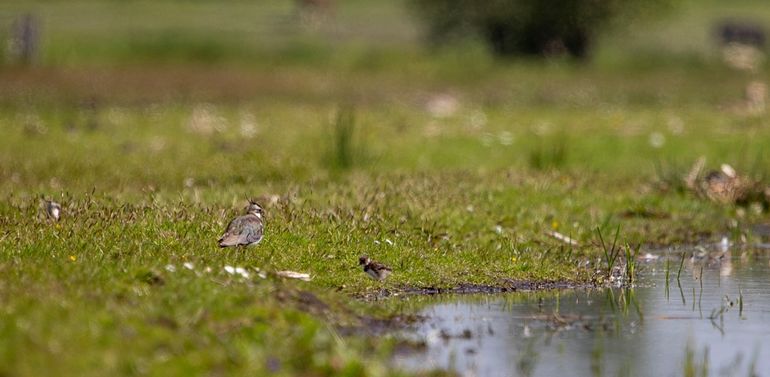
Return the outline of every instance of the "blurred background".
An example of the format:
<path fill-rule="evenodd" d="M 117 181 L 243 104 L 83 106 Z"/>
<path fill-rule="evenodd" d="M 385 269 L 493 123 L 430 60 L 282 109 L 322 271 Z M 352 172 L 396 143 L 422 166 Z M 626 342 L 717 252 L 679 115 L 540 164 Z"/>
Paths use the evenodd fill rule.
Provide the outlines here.
<path fill-rule="evenodd" d="M 242 64 L 248 66 L 269 66 L 275 63 L 314 63 L 318 65 L 359 65 L 373 69 L 377 57 L 414 56 L 459 50 L 477 60 L 493 57 L 561 58 L 567 56 L 613 65 L 635 61 L 637 65 L 678 61 L 706 64 L 720 54 L 720 48 L 731 41 L 761 48 L 764 43 L 763 23 L 769 15 L 761 1 L 743 0 L 733 2 L 673 0 L 598 0 L 590 1 L 564 0 L 548 5 L 532 0 L 491 0 L 482 4 L 460 0 L 381 1 L 367 0 L 280 0 L 211 2 L 207 1 L 9 1 L 2 4 L 3 60 L 6 66 L 32 65 L 51 66 L 104 65 L 153 63 Z"/>
<path fill-rule="evenodd" d="M 354 69 L 376 69 L 389 63 L 404 63 L 420 56 L 453 53 L 464 55 L 468 61 L 483 61 L 494 58 L 558 59 L 568 57 L 608 66 L 684 63 L 706 65 L 719 58 L 726 44 L 735 43 L 762 48 L 765 42 L 763 23 L 769 15 L 761 1 L 743 0 L 733 2 L 673 0 L 563 0 L 551 5 L 531 0 L 491 0 L 483 4 L 460 0 L 378 1 L 370 0 L 280 0 L 211 2 L 207 1 L 11 1 L 5 1 L 0 10 L 4 46 L 2 58 L 6 68 L 16 66 L 73 67 L 85 65 L 170 64 L 224 65 L 235 64 L 251 67 L 297 64 Z"/>
<path fill-rule="evenodd" d="M 748 168 L 761 159 L 761 142 L 767 92 L 765 56 L 766 30 L 770 9 L 763 1 L 625 0 L 562 0 L 547 4 L 537 0 L 441 0 L 385 1 L 366 0 L 154 1 L 26 1 L 4 0 L 0 6 L 0 125 L 8 136 L 0 173 L 13 182 L 47 187 L 53 175 L 56 182 L 89 187 L 125 183 L 128 177 L 155 187 L 174 187 L 213 178 L 202 165 L 225 166 L 230 181 L 303 177 L 355 167 L 369 170 L 500 167 L 601 169 L 616 173 L 636 174 L 639 158 L 685 166 L 704 154 Z M 227 155 L 260 160 L 251 171 L 228 161 Z M 121 155 L 122 171 L 90 157 Z M 67 154 L 46 148 L 54 140 L 72 144 Z M 148 165 L 149 158 L 174 156 L 174 161 Z M 308 151 L 307 142 L 320 147 Z M 643 168 L 653 173 L 651 162 Z"/>

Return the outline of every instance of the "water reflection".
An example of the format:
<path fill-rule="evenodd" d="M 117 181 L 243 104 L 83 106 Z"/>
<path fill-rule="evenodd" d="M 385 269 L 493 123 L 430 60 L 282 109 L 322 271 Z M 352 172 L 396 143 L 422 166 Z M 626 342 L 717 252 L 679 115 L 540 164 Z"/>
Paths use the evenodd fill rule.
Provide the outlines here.
<path fill-rule="evenodd" d="M 731 252 L 717 247 L 712 250 L 692 249 L 669 255 L 669 284 L 666 284 L 666 257 L 644 259 L 641 285 L 633 289 L 604 289 L 567 291 L 548 293 L 522 293 L 491 296 L 445 296 L 437 298 L 421 313 L 430 318 L 405 336 L 426 344 L 425 351 L 403 352 L 396 356 L 396 364 L 410 370 L 451 369 L 467 376 L 676 376 L 685 374 L 687 368 L 697 371 L 706 368 L 711 376 L 733 376 L 770 375 L 770 266 L 767 252 Z M 683 270 L 677 282 L 677 275 L 681 260 Z"/>

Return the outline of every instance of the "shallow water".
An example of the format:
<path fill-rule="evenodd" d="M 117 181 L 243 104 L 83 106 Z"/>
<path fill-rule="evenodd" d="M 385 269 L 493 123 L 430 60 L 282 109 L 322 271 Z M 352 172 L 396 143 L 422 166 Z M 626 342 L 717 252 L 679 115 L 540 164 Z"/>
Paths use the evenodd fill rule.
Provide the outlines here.
<path fill-rule="evenodd" d="M 705 258 L 690 258 L 694 254 L 703 254 L 703 249 L 671 251 L 669 285 L 666 289 L 665 256 L 639 262 L 642 269 L 638 285 L 632 289 L 603 289 L 474 296 L 443 296 L 432 298 L 421 312 L 427 319 L 404 335 L 420 346 L 397 353 L 394 364 L 408 370 L 450 369 L 466 376 L 684 376 L 688 364 L 699 374 L 706 368 L 709 376 L 770 376 L 770 250 L 720 250 L 715 246 Z M 686 255 L 679 283 L 676 277 L 682 253 Z"/>

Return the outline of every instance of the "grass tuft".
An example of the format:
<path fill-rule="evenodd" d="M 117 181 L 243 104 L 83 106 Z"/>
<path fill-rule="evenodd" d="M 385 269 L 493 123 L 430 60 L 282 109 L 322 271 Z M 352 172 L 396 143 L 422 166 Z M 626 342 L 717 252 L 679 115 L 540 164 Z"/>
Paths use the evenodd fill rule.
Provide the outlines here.
<path fill-rule="evenodd" d="M 603 238 L 601 230 L 598 226 L 596 229 L 596 232 L 599 238 L 601 245 L 607 270 L 606 271 L 608 280 L 612 275 L 617 259 L 621 252 L 621 248 L 617 248 L 617 242 L 620 231 L 620 225 L 618 225 L 616 229 L 615 236 L 613 240 L 612 245 L 608 247 Z"/>
<path fill-rule="evenodd" d="M 534 144 L 528 155 L 528 161 L 529 167 L 535 170 L 544 170 L 564 168 L 567 162 L 568 153 L 567 152 L 568 141 L 565 135 L 560 135 L 549 138 L 540 136 L 536 136 Z"/>
<path fill-rule="evenodd" d="M 354 108 L 345 106 L 341 106 L 337 110 L 331 125 L 331 146 L 329 154 L 330 168 L 334 170 L 346 170 L 361 164 L 363 157 L 364 150 L 361 144 L 361 139 L 357 137 L 357 129 L 356 114 Z"/>
<path fill-rule="evenodd" d="M 628 244 L 626 244 L 625 251 L 626 272 L 625 276 L 629 284 L 634 284 L 636 281 L 637 264 L 637 260 L 638 254 L 641 248 L 641 244 L 637 244 L 637 247 L 632 247 Z"/>

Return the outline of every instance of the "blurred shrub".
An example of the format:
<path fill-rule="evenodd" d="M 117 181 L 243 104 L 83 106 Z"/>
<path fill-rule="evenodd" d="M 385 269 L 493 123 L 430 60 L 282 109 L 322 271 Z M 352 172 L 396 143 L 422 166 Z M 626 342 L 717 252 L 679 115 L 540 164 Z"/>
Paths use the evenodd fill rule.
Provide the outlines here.
<path fill-rule="evenodd" d="M 587 57 L 598 32 L 614 22 L 621 22 L 631 17 L 664 9 L 677 0 L 487 0 L 483 1 L 469 0 L 414 0 L 413 5 L 421 19 L 425 22 L 429 39 L 432 43 L 439 44 L 470 35 L 481 37 L 497 56 L 530 55 L 548 56 L 566 54 L 579 58 Z"/>

